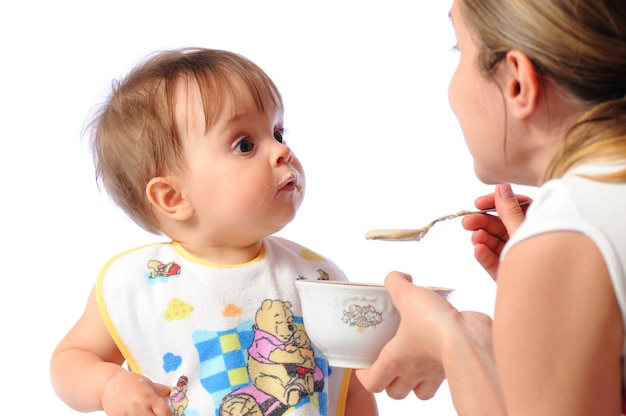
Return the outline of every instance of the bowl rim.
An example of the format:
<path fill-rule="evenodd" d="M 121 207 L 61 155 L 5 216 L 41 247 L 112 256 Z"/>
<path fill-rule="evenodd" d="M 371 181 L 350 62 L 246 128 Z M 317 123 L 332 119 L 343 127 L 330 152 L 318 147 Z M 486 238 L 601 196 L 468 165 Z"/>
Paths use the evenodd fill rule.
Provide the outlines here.
<path fill-rule="evenodd" d="M 296 280 L 296 284 L 322 284 L 342 286 L 363 287 L 384 288 L 383 284 L 367 282 L 346 281 L 336 280 L 306 280 L 302 279 L 300 280 Z"/>
<path fill-rule="evenodd" d="M 374 290 L 381 289 L 385 289 L 385 285 L 381 283 L 363 282 L 351 281 L 329 280 L 308 280 L 303 279 L 299 280 L 296 280 L 296 285 L 323 285 L 325 284 L 331 286 L 343 287 L 347 287 L 370 288 Z M 420 287 L 431 290 L 444 295 L 448 295 L 456 290 L 454 288 L 433 286 L 423 286 L 417 285 Z"/>

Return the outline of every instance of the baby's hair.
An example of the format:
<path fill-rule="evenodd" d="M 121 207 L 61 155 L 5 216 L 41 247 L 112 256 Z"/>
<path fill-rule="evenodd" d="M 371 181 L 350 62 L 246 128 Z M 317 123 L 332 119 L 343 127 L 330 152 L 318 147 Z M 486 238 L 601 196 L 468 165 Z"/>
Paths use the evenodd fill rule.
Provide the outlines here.
<path fill-rule="evenodd" d="M 145 230 L 157 234 L 162 233 L 145 192 L 146 186 L 152 178 L 167 175 L 181 166 L 182 150 L 180 127 L 176 122 L 176 98 L 182 89 L 192 85 L 197 86 L 202 101 L 207 131 L 220 115 L 226 99 L 235 100 L 238 89 L 242 87 L 250 94 L 259 111 L 264 111 L 264 100 L 271 99 L 278 108 L 283 109 L 282 98 L 277 88 L 265 72 L 245 57 L 228 51 L 197 48 L 184 48 L 153 53 L 140 62 L 125 78 L 113 82 L 111 95 L 95 112 L 95 117 L 87 124 L 95 166 L 97 180 L 116 204 L 132 219 Z"/>
<path fill-rule="evenodd" d="M 588 110 L 568 132 L 564 145 L 557 154 L 544 174 L 543 181 L 561 176 L 572 167 L 586 163 L 626 159 L 626 0 L 461 0 L 460 10 L 478 39 L 479 53 L 477 66 L 489 77 L 510 49 L 518 49 L 527 55 L 541 76 L 547 77 L 558 85 L 576 101 L 587 106 Z M 597 178 L 610 181 L 626 181 L 626 170 L 610 175 L 605 175 Z"/>

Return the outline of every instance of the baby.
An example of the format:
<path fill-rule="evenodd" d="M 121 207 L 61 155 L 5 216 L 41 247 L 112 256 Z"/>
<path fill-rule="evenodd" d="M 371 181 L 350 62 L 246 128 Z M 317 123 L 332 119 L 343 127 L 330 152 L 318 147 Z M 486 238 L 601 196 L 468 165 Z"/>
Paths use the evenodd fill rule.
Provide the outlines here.
<path fill-rule="evenodd" d="M 54 391 L 73 409 L 86 412 L 104 410 L 109 416 L 128 415 L 279 415 L 289 411 L 293 415 L 377 415 L 375 400 L 346 369 L 332 367 L 307 337 L 295 284 L 296 279 L 347 279 L 332 261 L 294 242 L 272 235 L 293 220 L 305 194 L 304 168 L 284 141 L 283 103 L 277 87 L 259 67 L 242 56 L 224 50 L 182 49 L 153 54 L 115 86 L 111 95 L 90 126 L 97 177 L 109 195 L 139 225 L 152 233 L 165 235 L 171 240 L 128 250 L 110 260 L 101 271 L 82 316 L 57 347 L 50 362 Z"/>

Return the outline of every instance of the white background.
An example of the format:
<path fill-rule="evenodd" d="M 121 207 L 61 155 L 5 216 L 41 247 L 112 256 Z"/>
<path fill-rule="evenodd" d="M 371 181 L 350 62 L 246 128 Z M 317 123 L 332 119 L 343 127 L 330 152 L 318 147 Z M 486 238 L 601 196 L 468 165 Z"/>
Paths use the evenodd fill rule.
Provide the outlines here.
<path fill-rule="evenodd" d="M 330 1 L 305 2 L 273 0 L 255 1 L 51 1 L 37 0 L 30 2 L 8 2 L 0 13 L 0 135 L 2 193 L 0 223 L 4 250 L 0 307 L 2 330 L 1 389 L 4 393 L 4 408 L 23 415 L 75 415 L 51 391 L 48 373 L 49 354 L 81 313 L 89 291 L 103 262 L 124 249 L 162 239 L 143 232 L 126 218 L 96 187 L 90 155 L 80 133 L 89 111 L 107 95 L 111 80 L 125 74 L 139 59 L 155 49 L 189 46 L 229 49 L 247 56 L 269 73 L 283 93 L 286 110 L 287 141 L 304 164 L 309 188 L 298 218 L 279 234 L 293 239 L 335 260 L 354 281 L 380 282 L 393 269 L 410 272 L 419 284 L 456 287 L 452 301 L 458 308 L 492 312 L 494 284 L 473 259 L 469 236 L 457 220 L 439 224 L 421 243 L 396 243 L 364 240 L 364 233 L 373 228 L 409 228 L 422 226 L 437 216 L 473 207 L 474 198 L 493 189 L 475 180 L 471 161 L 457 123 L 447 104 L 447 87 L 458 58 L 451 50 L 455 42 L 448 14 L 452 1 Z M 422 402 L 412 396 L 397 402 L 380 393 L 378 398 L 381 415 L 455 415 L 445 383 L 434 399 Z"/>

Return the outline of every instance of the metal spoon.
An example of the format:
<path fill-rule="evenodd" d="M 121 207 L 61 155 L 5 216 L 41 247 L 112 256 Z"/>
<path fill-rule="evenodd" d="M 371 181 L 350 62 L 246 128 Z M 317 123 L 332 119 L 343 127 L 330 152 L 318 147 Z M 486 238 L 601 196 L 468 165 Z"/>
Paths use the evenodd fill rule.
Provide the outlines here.
<path fill-rule="evenodd" d="M 442 221 L 473 214 L 482 214 L 496 211 L 495 207 L 489 209 L 473 211 L 463 210 L 456 213 L 440 217 L 432 221 L 424 227 L 417 229 L 377 229 L 366 232 L 365 238 L 371 240 L 394 241 L 420 241 L 436 223 Z M 518 203 L 522 206 L 527 205 L 532 201 L 525 201 Z"/>

